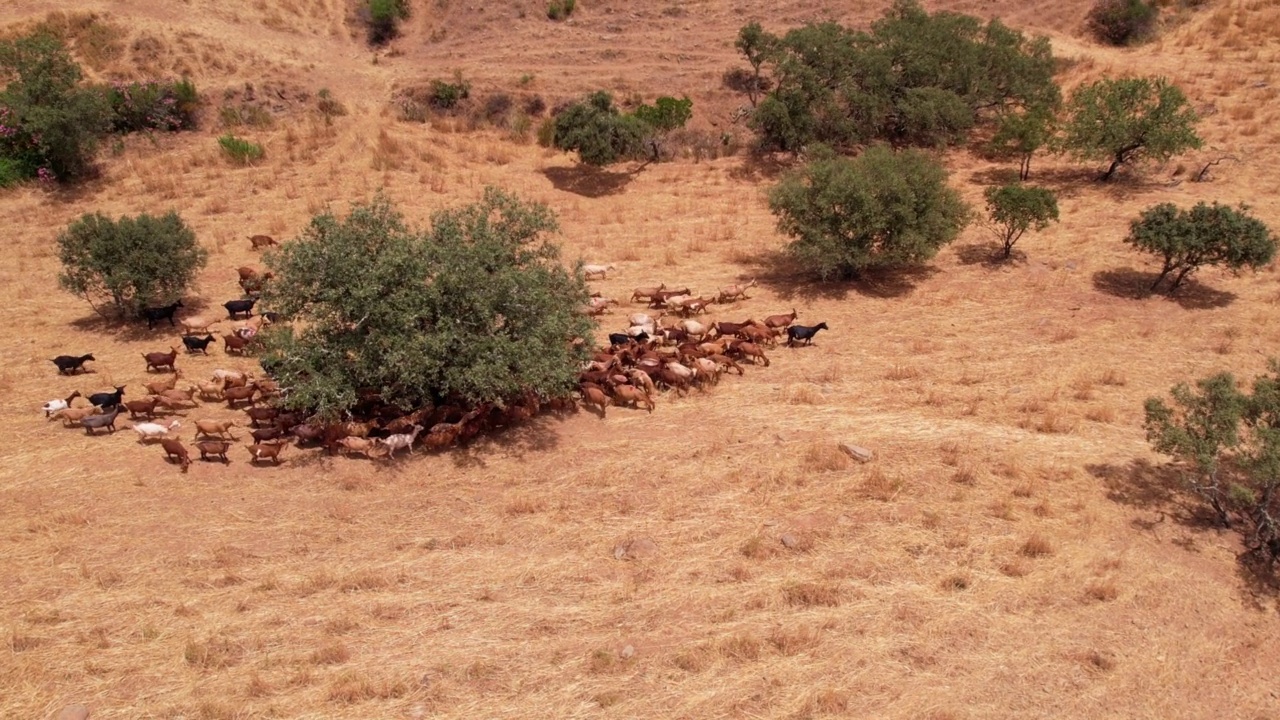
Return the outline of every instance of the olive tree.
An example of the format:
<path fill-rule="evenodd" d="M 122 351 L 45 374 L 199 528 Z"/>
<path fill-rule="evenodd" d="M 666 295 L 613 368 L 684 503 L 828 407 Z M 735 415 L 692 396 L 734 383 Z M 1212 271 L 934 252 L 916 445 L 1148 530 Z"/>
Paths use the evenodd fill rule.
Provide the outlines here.
<path fill-rule="evenodd" d="M 612 96 L 606 91 L 597 91 L 583 100 L 568 107 L 554 118 L 552 145 L 562 150 L 578 152 L 580 158 L 585 164 L 601 166 L 642 156 L 649 127 L 641 120 L 632 115 L 624 114 L 614 105 Z"/>
<path fill-rule="evenodd" d="M 1102 80 L 1079 87 L 1068 101 L 1064 133 L 1059 142 L 1060 148 L 1081 160 L 1108 160 L 1111 164 L 1099 179 L 1110 180 L 1119 167 L 1147 158 L 1163 161 L 1187 150 L 1201 147 L 1202 141 L 1195 131 L 1197 116 L 1181 89 L 1161 77 L 1129 77 Z"/>
<path fill-rule="evenodd" d="M 1217 203 L 1210 205 L 1201 202 L 1189 210 L 1181 210 L 1171 203 L 1163 203 L 1150 208 L 1132 222 L 1125 242 L 1133 247 L 1160 256 L 1163 268 L 1150 289 L 1156 289 L 1166 277 L 1172 276 L 1169 292 L 1176 290 L 1185 278 L 1202 266 L 1221 266 L 1235 272 L 1247 267 L 1255 270 L 1270 263 L 1276 254 L 1276 239 L 1264 223 L 1248 214 L 1248 207 L 1242 205 L 1237 209 Z"/>
<path fill-rule="evenodd" d="M 938 162 L 923 152 L 908 150 L 897 152 L 885 146 L 873 146 L 851 160 L 826 150 L 818 151 L 814 160 L 786 176 L 769 193 L 769 207 L 776 217 L 779 230 L 793 239 L 787 250 L 803 265 L 823 277 L 855 278 L 866 269 L 905 266 L 921 263 L 933 257 L 941 247 L 954 240 L 969 221 L 969 211 L 957 192 L 947 185 L 947 172 Z"/>
<path fill-rule="evenodd" d="M 409 409 L 456 398 L 474 402 L 501 402 L 528 390 L 552 396 L 572 388 L 587 345 L 572 340 L 589 337 L 593 322 L 574 311 L 586 302 L 588 294 L 583 276 L 562 266 L 558 247 L 545 238 L 558 227 L 549 208 L 489 187 L 477 203 L 436 213 L 427 229 L 412 229 L 384 196 L 354 207 L 344 219 L 327 212 L 315 216 L 301 235 L 267 256 L 266 263 L 276 275 L 263 300 L 287 320 L 266 331 L 264 364 L 290 391 L 285 404 L 332 419 L 354 408 L 362 392 L 375 391 L 385 401 Z"/>
<path fill-rule="evenodd" d="M 1012 184 L 1003 186 L 987 188 L 984 193 L 987 204 L 988 215 L 987 224 L 1002 244 L 1002 258 L 1010 258 L 1015 243 L 1030 229 L 1040 231 L 1059 219 L 1059 211 L 1055 195 L 1048 189 Z"/>
<path fill-rule="evenodd" d="M 158 217 L 142 214 L 136 217 L 123 216 L 115 221 L 99 213 L 86 214 L 69 225 L 58 237 L 59 255 L 63 269 L 58 281 L 63 288 L 85 299 L 94 310 L 105 317 L 112 313 L 132 317 L 143 307 L 175 300 L 181 297 L 207 262 L 208 252 L 197 243 L 195 234 L 174 211 Z"/>

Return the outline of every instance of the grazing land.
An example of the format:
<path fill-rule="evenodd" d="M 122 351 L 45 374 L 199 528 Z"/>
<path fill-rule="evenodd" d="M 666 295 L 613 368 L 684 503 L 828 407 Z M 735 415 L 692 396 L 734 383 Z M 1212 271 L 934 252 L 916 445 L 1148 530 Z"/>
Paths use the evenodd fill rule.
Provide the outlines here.
<path fill-rule="evenodd" d="M 1239 537 L 1204 524 L 1167 489 L 1175 476 L 1145 442 L 1142 401 L 1176 384 L 1228 369 L 1248 379 L 1280 353 L 1280 276 L 1274 267 L 1237 276 L 1205 268 L 1172 297 L 1145 293 L 1160 267 L 1122 243 L 1130 221 L 1152 204 L 1245 203 L 1271 227 L 1280 226 L 1280 3 L 1218 0 L 1168 15 L 1157 39 L 1133 48 L 1103 48 L 1084 34 L 1088 2 L 932 2 L 1051 37 L 1065 89 L 1111 74 L 1164 74 L 1179 83 L 1200 113 L 1204 148 L 1103 185 L 1094 180 L 1106 168 L 1037 155 L 1031 179 L 1058 192 L 1062 221 L 1020 240 L 1015 262 L 991 264 L 994 236 L 976 224 L 919 271 L 824 284 L 787 271 L 765 195 L 786 161 L 749 155 L 750 131 L 732 119 L 746 100 L 721 86 L 739 26 L 754 18 L 776 33 L 822 16 L 860 27 L 882 14 L 887 2 L 581 2 L 567 21 L 551 22 L 542 3 L 413 2 L 400 38 L 371 50 L 353 4 L 339 0 L 9 1 L 0 6 L 0 24 L 15 29 L 55 16 L 93 80 L 190 76 L 211 103 L 197 132 L 129 137 L 100 151 L 101 177 L 68 188 L 0 190 L 6 262 L 0 269 L 0 426 L 6 438 L 0 477 L 0 718 L 46 718 L 73 701 L 89 704 L 95 718 L 888 718 L 1273 718 L 1280 715 L 1277 596 L 1238 563 Z M 802 325 L 829 324 L 809 348 L 769 350 L 772 363 L 683 398 L 666 392 L 653 413 L 622 408 L 543 419 L 454 451 L 376 462 L 286 448 L 280 465 L 251 466 L 241 441 L 226 464 L 195 461 L 186 475 L 126 430 L 92 437 L 42 417 L 48 399 L 141 385 L 151 379 L 139 355 L 179 345 L 177 328 L 109 325 L 58 286 L 57 234 L 79 215 L 179 211 L 211 256 L 183 313 L 225 318 L 221 303 L 240 296 L 236 267 L 261 262 L 248 236 L 294 237 L 315 213 L 385 192 L 416 225 L 436 211 L 476 200 L 491 184 L 547 204 L 558 214 L 566 257 L 617 266 L 592 286 L 615 298 L 660 281 L 704 292 L 757 278 L 749 299 L 711 311 L 731 321 L 796 310 Z M 689 95 L 695 130 L 717 140 L 705 157 L 592 170 L 536 143 L 533 128 L 496 128 L 461 115 L 400 121 L 392 97 L 459 71 L 477 96 L 543 97 L 549 107 L 603 87 L 621 99 Z M 953 186 L 978 209 L 986 186 L 1016 177 L 1017 168 L 962 149 L 945 155 Z M 265 147 L 265 157 L 245 167 L 229 164 L 218 147 L 222 105 L 264 108 L 236 133 Z M 207 357 L 180 354 L 176 365 L 190 381 L 254 362 L 224 355 L 219 343 Z M 198 417 L 244 417 L 221 402 L 179 416 L 186 441 Z M 60 376 L 49 358 L 93 352 L 88 373 Z M 861 465 L 837 450 L 838 441 L 870 447 L 875 460 Z M 601 332 L 621 329 L 627 303 L 602 317 Z M 319 89 L 344 105 L 345 115 L 317 111 Z M 1207 162 L 1228 155 L 1205 183 L 1191 180 Z"/>

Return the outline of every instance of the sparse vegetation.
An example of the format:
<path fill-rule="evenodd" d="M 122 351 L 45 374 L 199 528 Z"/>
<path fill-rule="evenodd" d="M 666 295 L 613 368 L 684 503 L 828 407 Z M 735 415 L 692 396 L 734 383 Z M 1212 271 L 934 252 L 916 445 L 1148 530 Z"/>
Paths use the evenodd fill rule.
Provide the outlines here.
<path fill-rule="evenodd" d="M 195 130 L 196 111 L 199 105 L 199 96 L 194 83 L 186 78 L 180 80 L 166 83 L 154 82 L 114 83 L 106 89 L 107 102 L 110 108 L 110 128 L 112 132 L 124 133 L 153 130 L 166 131 Z"/>
<path fill-rule="evenodd" d="M 229 133 L 217 138 L 224 155 L 232 162 L 241 165 L 249 165 L 265 156 L 265 150 L 261 145 L 235 136 L 234 134 Z"/>
<path fill-rule="evenodd" d="M 550 0 L 547 9 L 547 16 L 550 20 L 557 21 L 563 20 L 571 16 L 576 8 L 576 0 Z"/>
<path fill-rule="evenodd" d="M 1126 77 L 1100 80 L 1077 88 L 1068 102 L 1062 136 L 1058 143 L 1059 148 L 1082 160 L 1107 160 L 1111 163 L 1100 179 L 1107 182 L 1121 166 L 1145 159 L 1164 161 L 1184 151 L 1201 147 L 1202 143 L 1194 128 L 1198 118 L 1181 89 L 1162 77 Z"/>
<path fill-rule="evenodd" d="M 988 225 L 1002 245 L 1002 258 L 1010 258 L 1014 246 L 1027 230 L 1041 231 L 1060 218 L 1056 197 L 1047 189 L 1014 184 L 997 187 L 989 187 L 984 193 L 987 202 Z"/>
<path fill-rule="evenodd" d="M 453 83 L 446 82 L 438 79 L 431 82 L 428 97 L 428 103 L 433 107 L 440 110 L 447 110 L 455 108 L 459 103 L 470 97 L 470 84 L 457 74 Z"/>
<path fill-rule="evenodd" d="M 368 0 L 367 8 L 369 27 L 368 39 L 371 44 L 382 45 L 399 36 L 399 22 L 409 17 L 409 5 L 407 0 Z"/>
<path fill-rule="evenodd" d="M 1200 202 L 1190 210 L 1181 210 L 1171 203 L 1163 203 L 1147 210 L 1133 222 L 1125 242 L 1137 249 L 1154 254 L 1162 259 L 1162 269 L 1150 289 L 1155 290 L 1167 277 L 1172 278 L 1168 288 L 1170 292 L 1176 291 L 1187 277 L 1203 266 L 1218 266 L 1237 272 L 1245 268 L 1258 269 L 1269 264 L 1276 255 L 1277 241 L 1267 226 L 1249 214 L 1247 205 L 1236 209 L 1216 203 L 1209 205 Z"/>
<path fill-rule="evenodd" d="M 1132 45 L 1149 39 L 1154 33 L 1159 14 L 1159 7 L 1153 3 L 1146 0 L 1097 0 L 1087 16 L 1088 28 L 1099 41 L 1118 46 Z"/>
<path fill-rule="evenodd" d="M 812 162 L 788 175 L 770 191 L 769 206 L 777 218 L 780 231 L 794 238 L 787 251 L 804 266 L 824 278 L 855 278 L 868 269 L 908 266 L 921 263 L 933 257 L 941 247 L 954 240 L 968 222 L 968 210 L 956 191 L 946 186 L 947 171 L 928 155 L 910 150 L 899 152 L 875 145 L 853 160 L 839 157 L 828 151 L 816 154 Z"/>
<path fill-rule="evenodd" d="M 124 216 L 114 221 L 98 213 L 83 215 L 58 236 L 59 255 L 63 270 L 58 281 L 64 289 L 84 299 L 101 315 L 134 316 L 141 307 L 168 302 L 181 297 L 207 262 L 207 252 L 197 243 L 195 233 L 172 211 L 158 218 L 144 213 L 136 217 Z"/>

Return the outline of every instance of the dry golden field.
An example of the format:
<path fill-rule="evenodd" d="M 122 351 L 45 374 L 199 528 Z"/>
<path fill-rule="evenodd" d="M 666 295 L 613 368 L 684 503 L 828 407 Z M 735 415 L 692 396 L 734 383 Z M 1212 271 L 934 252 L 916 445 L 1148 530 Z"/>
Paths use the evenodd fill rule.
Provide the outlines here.
<path fill-rule="evenodd" d="M 1082 38 L 1086 2 L 932 2 L 1051 35 L 1058 55 L 1072 59 L 1064 83 L 1129 71 L 1173 76 L 1202 111 L 1205 149 L 1104 188 L 1090 180 L 1097 168 L 1037 157 L 1032 179 L 1059 190 L 1063 222 L 1020 243 L 1027 259 L 995 268 L 981 261 L 985 230 L 975 225 L 920 273 L 858 285 L 813 285 L 775 269 L 781 243 L 762 196 L 778 169 L 735 156 L 588 173 L 518 134 L 447 121 L 402 123 L 388 107 L 393 91 L 460 70 L 478 92 L 540 93 L 549 103 L 603 86 L 620 95 L 690 94 L 698 128 L 747 137 L 729 118 L 740 101 L 719 86 L 738 26 L 755 17 L 776 31 L 818 16 L 865 23 L 888 2 L 582 2 L 571 23 L 551 24 L 534 0 L 494 5 L 415 0 L 406 35 L 378 53 L 368 49 L 346 0 L 218 0 L 81 2 L 10 0 L 0 5 L 4 26 L 56 16 L 96 79 L 190 74 L 209 98 L 283 90 L 272 125 L 238 130 L 268 148 L 258 167 L 232 168 L 218 155 L 216 107 L 201 131 L 104 147 L 101 179 L 68 190 L 0 192 L 0 223 L 8 260 L 0 270 L 0 430 L 0 719 L 41 719 L 80 701 L 99 719 L 382 718 L 1242 718 L 1280 718 L 1277 601 L 1238 569 L 1236 536 L 1189 524 L 1141 430 L 1141 402 L 1177 382 L 1228 369 L 1249 377 L 1280 352 L 1280 276 L 1274 268 L 1239 278 L 1206 269 L 1179 299 L 1140 296 L 1153 265 L 1120 243 L 1130 219 L 1154 202 L 1241 201 L 1280 228 L 1280 1 L 1215 0 L 1169 24 L 1157 42 L 1132 50 L 1102 49 Z M 46 399 L 146 381 L 139 354 L 178 343 L 175 331 L 104 327 L 81 301 L 57 290 L 56 233 L 79 214 L 179 210 L 212 254 L 196 290 L 212 311 L 237 294 L 235 267 L 258 262 L 245 235 L 294 236 L 315 212 L 386 191 L 413 221 L 477 197 L 490 184 L 548 203 L 560 215 L 566 256 L 620 266 L 601 290 L 624 298 L 636 284 L 688 283 L 697 291 L 758 277 L 752 299 L 713 314 L 727 320 L 797 309 L 802 322 L 830 324 L 812 348 L 772 351 L 772 363 L 689 398 L 663 397 L 653 415 L 621 408 L 544 421 L 456 452 L 380 464 L 289 449 L 283 466 L 254 468 L 238 446 L 229 466 L 196 462 L 185 476 L 127 431 L 97 438 L 43 419 Z M 954 183 L 972 201 L 1010 169 L 962 152 L 948 156 Z M 247 364 L 217 351 L 178 360 L 186 378 Z M 96 374 L 58 377 L 49 357 L 94 351 Z M 327 123 L 313 108 L 317 90 L 327 87 L 349 112 Z M 854 465 L 834 447 L 844 440 L 874 449 L 874 462 Z M 1210 183 L 1186 180 L 1207 160 L 1227 154 Z M 232 415 L 214 403 L 183 416 L 185 440 L 196 417 Z"/>

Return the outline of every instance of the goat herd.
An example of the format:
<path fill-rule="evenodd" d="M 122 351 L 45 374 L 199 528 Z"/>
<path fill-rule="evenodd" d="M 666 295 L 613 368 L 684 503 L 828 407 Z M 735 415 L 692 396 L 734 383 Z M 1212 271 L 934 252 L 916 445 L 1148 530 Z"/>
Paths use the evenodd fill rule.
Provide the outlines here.
<path fill-rule="evenodd" d="M 643 301 L 654 313 L 630 313 L 625 331 L 608 334 L 609 346 L 598 349 L 580 372 L 576 392 L 549 399 L 529 390 L 504 402 L 471 405 L 458 397 L 408 413 L 374 395 L 363 396 L 347 422 L 322 422 L 301 412 L 282 409 L 278 401 L 285 391 L 270 377 L 255 377 L 246 371 L 217 369 L 205 380 L 196 380 L 179 390 L 178 348 L 142 354 L 147 374 L 164 374 L 166 378 L 145 383 L 146 394 L 139 399 L 125 400 L 126 385 L 84 396 L 77 390 L 65 398 L 48 401 L 43 408 L 48 419 L 61 419 L 66 427 L 81 427 L 89 435 L 115 432 L 118 418 L 127 412 L 141 444 L 159 441 L 167 459 L 187 471 L 193 455 L 182 441 L 169 437 L 183 426 L 179 419 L 158 420 L 162 414 L 172 416 L 201 407 L 201 402 L 225 402 L 228 409 L 243 411 L 244 419 L 196 419 L 193 445 L 201 460 L 228 463 L 236 426 L 247 429 L 252 442 L 246 446 L 252 464 L 269 461 L 277 465 L 287 444 L 322 446 L 329 453 L 362 454 L 370 458 L 393 458 L 400 450 L 414 451 L 415 443 L 434 451 L 466 443 L 484 432 L 517 425 L 542 412 L 577 412 L 580 403 L 604 416 L 608 404 L 653 410 L 660 387 L 681 395 L 716 384 L 725 372 L 744 373 L 742 363 L 770 365 L 764 348 L 777 346 L 784 334 L 789 347 L 810 343 L 825 323 L 809 327 L 796 325 L 797 311 L 738 322 L 715 322 L 698 318 L 712 304 L 729 304 L 746 298 L 751 284 L 727 286 L 711 297 L 693 296 L 687 288 L 649 287 L 634 289 L 631 302 Z M 269 276 L 241 267 L 241 283 L 250 299 L 225 303 L 230 320 L 245 320 L 223 338 L 225 354 L 245 355 L 262 323 L 271 321 L 270 314 L 253 316 L 253 298 Z M 187 354 L 209 354 L 211 322 L 197 316 L 180 319 Z M 59 376 L 77 376 L 94 355 L 54 357 Z M 173 326 L 179 303 L 142 312 L 151 327 L 165 319 Z M 619 302 L 595 293 L 582 313 L 594 316 L 604 314 Z M 612 266 L 585 266 L 588 279 L 605 277 Z M 82 397 L 89 405 L 74 405 Z"/>

